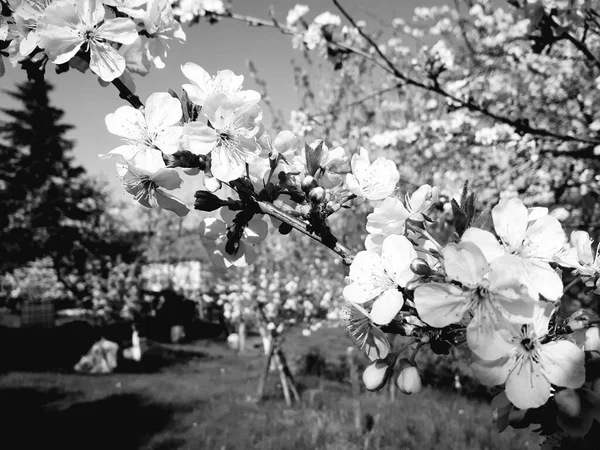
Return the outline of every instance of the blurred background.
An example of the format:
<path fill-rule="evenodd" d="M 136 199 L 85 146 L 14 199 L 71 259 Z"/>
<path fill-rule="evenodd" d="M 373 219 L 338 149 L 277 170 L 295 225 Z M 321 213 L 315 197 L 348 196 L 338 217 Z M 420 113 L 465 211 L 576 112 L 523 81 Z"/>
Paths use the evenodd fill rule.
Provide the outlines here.
<path fill-rule="evenodd" d="M 273 231 L 257 249 L 258 259 L 252 267 L 224 269 L 212 260 L 215 243 L 200 236 L 197 225 L 210 214 L 194 211 L 182 219 L 166 211 L 135 206 L 117 176 L 114 163 L 96 157 L 120 145 L 119 138 L 107 132 L 103 118 L 124 104 L 113 86 L 102 87 L 88 71 L 56 74 L 49 64 L 44 82 L 27 82 L 26 72 L 7 64 L 0 94 L 0 250 L 0 394 L 1 448 L 172 449 L 518 449 L 538 447 L 539 436 L 510 429 L 498 435 L 488 401 L 497 393 L 476 383 L 461 349 L 452 348 L 444 357 L 423 350 L 417 359 L 425 390 L 406 396 L 391 386 L 377 393 L 366 392 L 359 377 L 368 362 L 346 331 L 341 294 L 345 273 L 339 257 L 296 233 L 284 236 Z M 522 18 L 501 1 L 447 1 L 346 0 L 344 6 L 379 43 L 386 56 L 415 83 L 400 81 L 369 60 L 323 44 L 315 50 L 294 49 L 290 37 L 268 27 L 251 27 L 243 21 L 223 19 L 184 27 L 188 42 L 171 48 L 166 68 L 134 79 L 142 102 L 153 92 L 181 91 L 181 64 L 194 61 L 212 74 L 225 68 L 245 76 L 244 87 L 262 92 L 265 122 L 272 133 L 288 128 L 308 143 L 320 138 L 353 154 L 361 146 L 397 162 L 402 196 L 425 183 L 440 186 L 442 195 L 432 211 L 433 233 L 441 242 L 452 238 L 450 198 L 458 198 L 467 180 L 482 211 L 503 197 L 518 195 L 529 206 L 546 206 L 568 231 L 585 228 L 594 239 L 598 233 L 598 81 L 594 63 L 564 40 L 529 34 Z M 356 203 L 354 211 L 337 214 L 331 224 L 336 236 L 353 248 L 363 249 L 366 217 L 374 205 Z M 233 3 L 235 13 L 267 19 L 270 4 L 282 23 L 295 1 L 246 0 Z M 575 288 L 566 293 L 562 315 L 582 307 L 593 308 L 597 299 Z M 331 36 L 373 55 L 368 42 L 340 26 Z M 191 207 L 204 178 L 184 176 L 186 184 L 176 193 Z M 331 2 L 308 0 L 307 24 L 325 9 L 339 15 Z M 591 40 L 590 47 L 595 53 L 599 40 Z"/>

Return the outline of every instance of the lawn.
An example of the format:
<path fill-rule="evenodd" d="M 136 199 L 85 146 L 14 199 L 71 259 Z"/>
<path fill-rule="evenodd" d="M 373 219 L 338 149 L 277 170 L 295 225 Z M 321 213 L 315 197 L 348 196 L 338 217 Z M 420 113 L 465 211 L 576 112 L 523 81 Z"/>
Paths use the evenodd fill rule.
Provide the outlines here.
<path fill-rule="evenodd" d="M 365 448 L 365 437 L 356 435 L 353 424 L 353 402 L 350 386 L 332 381 L 319 381 L 310 376 L 300 377 L 301 384 L 314 387 L 319 384 L 326 389 L 313 401 L 287 408 L 279 393 L 274 373 L 269 380 L 266 401 L 257 404 L 253 399 L 262 365 L 259 349 L 251 349 L 241 357 L 221 343 L 200 340 L 190 345 L 152 347 L 145 363 L 139 367 L 124 367 L 121 372 L 104 376 L 88 376 L 56 372 L 7 372 L 0 376 L 0 448 L 4 450 L 45 448 L 89 450 L 146 449 L 203 449 L 218 450 L 251 449 L 332 449 L 349 450 Z M 375 418 L 375 425 L 368 444 L 368 449 L 461 449 L 536 449 L 540 440 L 535 434 L 510 429 L 499 435 L 492 424 L 489 406 L 478 400 L 468 399 L 452 392 L 426 388 L 420 395 L 402 396 L 391 402 L 384 393 L 364 393 L 360 400 L 363 414 Z M 324 346 L 326 359 L 338 359 L 350 342 L 341 329 L 323 329 L 306 338 L 290 339 L 285 342 L 288 359 L 295 360 L 315 345 Z"/>

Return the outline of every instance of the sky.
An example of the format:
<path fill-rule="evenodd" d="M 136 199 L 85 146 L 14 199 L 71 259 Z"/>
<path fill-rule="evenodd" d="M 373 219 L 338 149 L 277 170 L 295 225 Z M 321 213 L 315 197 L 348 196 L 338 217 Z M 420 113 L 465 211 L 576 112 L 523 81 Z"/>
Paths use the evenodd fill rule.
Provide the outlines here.
<path fill-rule="evenodd" d="M 192 27 L 183 26 L 187 36 L 186 44 L 175 44 L 168 55 L 167 67 L 161 70 L 152 69 L 146 77 L 134 76 L 138 94 L 144 102 L 152 92 L 165 92 L 170 88 L 179 93 L 185 80 L 179 67 L 187 62 L 195 62 L 214 75 L 218 70 L 229 69 L 246 77 L 243 87 L 251 89 L 255 86 L 249 76 L 246 65 L 248 59 L 252 59 L 261 77 L 266 80 L 269 93 L 276 108 L 281 109 L 286 117 L 299 104 L 294 89 L 291 59 L 301 59 L 301 53 L 292 48 L 289 37 L 272 28 L 250 27 L 243 22 L 225 19 L 215 25 L 201 23 Z M 55 107 L 65 110 L 64 122 L 75 126 L 67 137 L 76 141 L 74 153 L 76 162 L 82 165 L 89 173 L 102 179 L 117 198 L 128 199 L 116 174 L 114 162 L 98 159 L 98 154 L 107 152 L 121 144 L 120 138 L 109 133 L 104 124 L 105 116 L 127 103 L 118 97 L 118 91 L 111 85 L 102 88 L 91 71 L 83 74 L 72 69 L 66 74 L 55 75 L 52 64 L 48 64 L 46 77 L 55 87 L 50 98 Z M 377 21 L 390 24 L 394 17 L 410 18 L 415 7 L 440 5 L 452 0 L 341 0 L 342 5 L 356 18 L 366 20 L 369 27 L 378 28 Z M 235 0 L 233 11 L 238 13 L 267 19 L 269 6 L 273 5 L 278 18 L 284 22 L 287 12 L 299 1 L 295 0 Z M 11 90 L 15 84 L 27 80 L 25 71 L 8 65 L 6 73 L 0 80 L 0 108 L 17 106 L 3 91 Z M 332 2 L 325 0 L 305 0 L 300 2 L 310 7 L 309 20 L 325 10 L 339 14 Z"/>

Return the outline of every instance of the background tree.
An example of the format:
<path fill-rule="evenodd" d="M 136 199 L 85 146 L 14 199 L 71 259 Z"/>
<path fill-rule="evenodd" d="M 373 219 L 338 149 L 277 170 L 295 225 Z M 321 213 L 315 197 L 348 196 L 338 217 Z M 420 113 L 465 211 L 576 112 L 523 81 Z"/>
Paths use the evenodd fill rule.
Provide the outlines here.
<path fill-rule="evenodd" d="M 23 104 L 20 109 L 1 109 L 9 119 L 0 123 L 0 152 L 3 162 L 0 173 L 0 251 L 3 256 L 0 262 L 0 270 L 6 272 L 40 258 L 50 257 L 60 280 L 79 298 L 86 297 L 82 283 L 77 283 L 77 278 L 83 275 L 91 259 L 103 260 L 118 257 L 132 260 L 135 254 L 135 237 L 125 232 L 114 216 L 107 213 L 111 201 L 98 183 L 87 177 L 84 169 L 74 163 L 71 153 L 75 143 L 64 136 L 73 127 L 62 122 L 64 112 L 52 106 L 48 95 L 52 88 L 43 78 L 18 85 L 9 95 Z"/>

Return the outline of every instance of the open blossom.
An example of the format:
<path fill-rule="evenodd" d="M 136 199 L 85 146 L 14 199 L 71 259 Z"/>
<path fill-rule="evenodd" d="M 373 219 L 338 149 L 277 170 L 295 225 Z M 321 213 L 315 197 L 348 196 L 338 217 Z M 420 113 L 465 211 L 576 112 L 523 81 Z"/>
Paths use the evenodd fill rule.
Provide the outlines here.
<path fill-rule="evenodd" d="M 212 126 L 199 122 L 188 123 L 184 128 L 184 146 L 193 153 L 201 155 L 211 154 L 211 171 L 216 178 L 222 181 L 231 181 L 245 174 L 246 164 L 255 163 L 261 150 L 255 138 L 260 128 L 259 123 L 262 115 L 260 107 L 255 104 L 245 104 L 236 108 L 236 103 L 223 93 L 215 93 L 206 99 L 202 111 Z"/>
<path fill-rule="evenodd" d="M 44 14 L 45 10 L 52 2 L 52 0 L 35 1 L 33 0 L 27 0 L 19 3 L 14 12 L 15 25 L 14 30 L 16 35 L 15 39 L 19 44 L 13 48 L 17 51 L 16 59 L 18 60 L 31 54 L 39 44 L 40 35 L 38 32 L 38 25 Z M 9 39 L 2 34 L 2 21 L 7 18 L 0 17 L 0 41 Z"/>
<path fill-rule="evenodd" d="M 289 11 L 286 17 L 286 23 L 288 27 L 294 27 L 299 20 L 309 12 L 309 7 L 306 5 L 296 4 L 293 9 L 289 10 Z"/>
<path fill-rule="evenodd" d="M 404 304 L 404 298 L 399 288 L 404 287 L 416 275 L 410 270 L 410 265 L 417 255 L 411 243 L 403 236 L 393 235 L 386 238 L 382 245 L 381 255 L 371 251 L 362 251 L 357 254 L 350 267 L 349 279 L 350 283 L 343 289 L 343 295 L 346 300 L 355 304 L 363 304 L 373 301 L 370 316 L 374 323 L 383 325 L 392 321 Z"/>
<path fill-rule="evenodd" d="M 219 266 L 228 268 L 232 266 L 239 267 L 245 267 L 253 263 L 256 259 L 257 255 L 253 246 L 262 242 L 268 234 L 268 224 L 262 218 L 262 216 L 255 215 L 244 228 L 235 250 L 233 253 L 229 253 L 227 249 L 229 224 L 233 223 L 236 213 L 223 206 L 219 212 L 220 218 L 212 217 L 203 220 L 200 225 L 200 234 L 207 238 L 219 241 L 216 248 L 212 254 L 212 260 Z"/>
<path fill-rule="evenodd" d="M 185 216 L 190 210 L 182 201 L 165 191 L 180 188 L 182 180 L 176 169 L 166 168 L 161 152 L 157 150 L 149 150 L 142 154 L 138 154 L 124 164 L 117 163 L 117 170 L 127 192 L 133 195 L 135 199 L 142 205 L 149 208 L 157 206 L 174 212 L 179 216 Z"/>
<path fill-rule="evenodd" d="M 517 255 L 520 259 L 515 262 L 520 268 L 522 279 L 530 290 L 530 295 L 537 298 L 539 294 L 551 301 L 557 301 L 562 295 L 563 285 L 560 277 L 549 264 L 555 260 L 556 256 L 563 247 L 565 236 L 560 223 L 557 219 L 547 213 L 547 208 L 535 208 L 528 210 L 519 198 L 507 198 L 502 200 L 492 209 L 492 216 L 495 230 L 501 241 L 501 244 L 492 233 L 478 228 L 469 228 L 464 234 L 461 240 L 473 242 L 482 250 L 490 262 L 497 258 L 507 254 Z"/>
<path fill-rule="evenodd" d="M 480 357 L 486 359 L 494 359 L 504 355 L 508 349 L 495 343 L 496 332 L 508 321 L 519 321 L 526 320 L 531 316 L 535 300 L 524 294 L 519 279 L 519 273 L 515 269 L 516 256 L 508 255 L 488 263 L 483 253 L 474 243 L 462 242 L 458 244 L 448 244 L 442 251 L 444 267 L 449 280 L 460 283 L 462 287 L 449 283 L 430 282 L 417 287 L 414 293 L 414 302 L 420 318 L 429 325 L 439 328 L 461 321 L 467 312 L 471 312 L 472 318 L 467 328 L 467 342 L 472 351 Z"/>
<path fill-rule="evenodd" d="M 425 214 L 434 202 L 437 201 L 438 191 L 436 187 L 432 187 L 428 185 L 423 185 L 416 190 L 411 196 L 406 195 L 406 207 L 398 197 L 387 197 L 380 204 L 376 206 L 373 212 L 367 216 L 367 222 L 366 229 L 369 234 L 364 242 L 367 249 L 373 250 L 380 248 L 381 244 L 386 237 L 392 234 L 404 234 L 406 220 L 411 220 L 417 222 L 421 222 L 425 221 Z"/>
<path fill-rule="evenodd" d="M 146 43 L 147 49 L 147 54 L 150 60 L 156 68 L 164 68 L 168 49 L 170 48 L 170 42 L 177 42 L 182 43 L 186 41 L 186 36 L 180 25 L 174 18 L 170 2 L 169 0 L 149 0 L 146 4 L 145 9 L 125 8 L 121 8 L 123 12 L 138 20 L 142 21 L 145 30 L 149 38 Z"/>
<path fill-rule="evenodd" d="M 346 183 L 350 191 L 354 194 L 360 197 L 364 197 L 370 200 L 380 200 L 391 195 L 396 188 L 399 178 L 399 173 L 394 162 L 388 159 L 381 157 L 377 158 L 373 163 L 370 163 L 367 150 L 361 147 L 359 153 L 353 155 L 351 162 L 352 173 L 346 175 Z"/>
<path fill-rule="evenodd" d="M 378 327 L 373 322 L 369 313 L 361 306 L 357 304 L 350 303 L 350 307 L 344 307 L 341 312 L 340 318 L 348 322 L 347 329 L 359 348 L 364 351 L 368 358 L 372 361 L 378 360 L 387 357 L 390 351 L 391 347 L 385 333 Z"/>
<path fill-rule="evenodd" d="M 508 353 L 499 359 L 489 361 L 476 358 L 472 367 L 479 380 L 486 385 L 493 386 L 505 383 L 506 394 L 511 403 L 521 409 L 536 408 L 546 403 L 551 393 L 551 385 L 576 389 L 582 386 L 585 380 L 584 351 L 568 340 L 554 340 L 547 342 L 545 338 L 548 332 L 548 326 L 552 311 L 553 305 L 538 303 L 531 320 L 520 325 L 508 324 L 498 338 L 508 349 Z"/>
<path fill-rule="evenodd" d="M 230 70 L 219 71 L 215 77 L 210 76 L 203 68 L 194 63 L 188 62 L 181 67 L 183 74 L 190 83 L 182 85 L 182 87 L 189 97 L 190 101 L 199 106 L 203 106 L 207 98 L 213 94 L 218 93 L 222 93 L 227 95 L 233 104 L 237 107 L 247 103 L 258 103 L 262 96 L 257 92 L 253 90 L 241 90 L 244 79 L 243 75 L 236 75 Z"/>
<path fill-rule="evenodd" d="M 132 20 L 125 18 L 117 18 L 105 20 L 105 9 L 101 2 L 94 0 L 59 0 L 46 8 L 45 14 L 39 25 L 40 45 L 53 63 L 62 64 L 72 59 L 82 47 L 90 52 L 90 69 L 103 80 L 109 82 L 120 76 L 125 69 L 126 63 L 123 57 L 109 42 L 115 42 L 123 44 L 131 44 L 138 38 L 137 28 Z"/>
<path fill-rule="evenodd" d="M 571 233 L 570 240 L 571 246 L 559 253 L 556 258 L 557 262 L 563 266 L 575 269 L 577 273 L 587 278 L 592 277 L 600 273 L 600 257 L 597 249 L 596 254 L 592 254 L 592 240 L 587 232 L 576 230 Z"/>
<path fill-rule="evenodd" d="M 180 102 L 169 94 L 160 92 L 152 94 L 148 99 L 144 113 L 137 109 L 130 106 L 119 107 L 115 112 L 108 115 L 105 119 L 108 131 L 123 138 L 127 143 L 100 157 L 116 157 L 128 160 L 141 150 L 158 149 L 167 154 L 171 154 L 179 150 L 179 141 L 182 134 L 182 127 L 178 125 L 182 117 L 182 110 Z"/>

